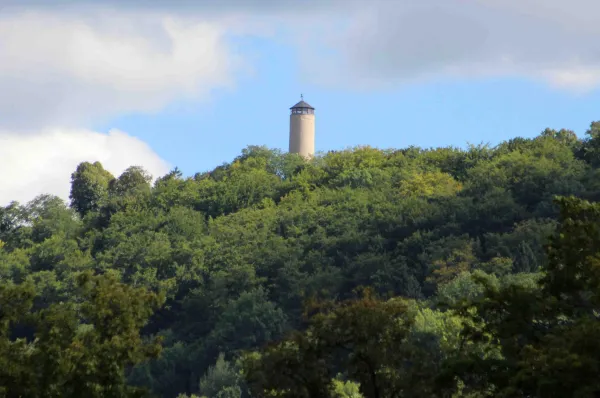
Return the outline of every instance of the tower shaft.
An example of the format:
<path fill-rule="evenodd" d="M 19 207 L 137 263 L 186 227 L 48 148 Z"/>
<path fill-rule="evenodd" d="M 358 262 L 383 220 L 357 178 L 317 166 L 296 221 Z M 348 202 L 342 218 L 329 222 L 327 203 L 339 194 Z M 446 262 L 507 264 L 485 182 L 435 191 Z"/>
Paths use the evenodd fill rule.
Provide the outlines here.
<path fill-rule="evenodd" d="M 301 95 L 301 101 L 291 108 L 290 121 L 289 148 L 289 153 L 296 153 L 306 158 L 309 158 L 313 156 L 315 151 L 315 119 L 314 108 L 303 100 Z"/>
<path fill-rule="evenodd" d="M 314 114 L 292 114 L 290 117 L 290 126 L 289 149 L 289 153 L 297 153 L 305 157 L 310 157 L 314 155 L 315 149 L 315 118 Z"/>

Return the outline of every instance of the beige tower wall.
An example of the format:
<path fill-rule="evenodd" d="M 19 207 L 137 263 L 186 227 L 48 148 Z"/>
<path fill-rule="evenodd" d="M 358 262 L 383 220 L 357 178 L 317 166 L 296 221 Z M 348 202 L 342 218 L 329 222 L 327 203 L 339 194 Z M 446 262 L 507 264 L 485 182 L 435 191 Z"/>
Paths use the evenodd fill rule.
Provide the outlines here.
<path fill-rule="evenodd" d="M 297 153 L 305 157 L 313 157 L 315 150 L 315 114 L 290 114 L 290 129 L 289 152 L 292 153 Z"/>

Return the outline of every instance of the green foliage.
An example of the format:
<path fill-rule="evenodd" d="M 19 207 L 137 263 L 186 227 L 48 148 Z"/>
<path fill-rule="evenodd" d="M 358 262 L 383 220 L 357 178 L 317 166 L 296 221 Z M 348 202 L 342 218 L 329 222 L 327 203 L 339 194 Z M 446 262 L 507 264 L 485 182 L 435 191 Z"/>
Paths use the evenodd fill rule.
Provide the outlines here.
<path fill-rule="evenodd" d="M 157 397 L 197 396 L 248 397 L 248 388 L 257 396 L 409 396 L 414 397 L 557 396 L 575 391 L 584 396 L 594 395 L 595 345 L 587 340 L 596 331 L 596 206 L 571 199 L 554 202 L 555 195 L 600 199 L 597 123 L 593 123 L 586 139 L 579 140 L 572 131 L 545 129 L 537 138 L 516 138 L 494 147 L 483 145 L 453 148 L 383 150 L 361 147 L 319 154 L 308 162 L 299 156 L 256 146 L 247 147 L 237 158 L 210 171 L 186 177 L 177 168 L 154 181 L 144 169 L 134 165 L 115 178 L 98 163 L 82 162 L 72 175 L 71 204 L 45 194 L 24 205 L 14 202 L 0 209 L 0 288 L 13 302 L 4 342 L 6 376 L 0 383 L 28 390 L 6 391 L 6 396 L 37 394 L 41 385 L 49 388 L 47 396 L 73 396 L 75 388 L 87 389 L 83 396 L 123 396 L 145 386 Z M 153 358 L 149 352 L 158 337 L 165 339 L 161 356 Z M 310 300 L 325 303 L 314 313 L 306 313 Z M 356 290 L 365 286 L 372 293 L 357 299 Z M 235 375 L 237 382 L 222 382 L 221 375 Z M 164 297 L 165 304 L 156 309 L 159 297 Z M 243 367 L 247 380 L 237 374 Z"/>
<path fill-rule="evenodd" d="M 214 366 L 209 367 L 207 374 L 201 378 L 199 386 L 201 394 L 209 398 L 240 398 L 242 394 L 240 386 L 240 374 L 225 360 L 223 355 L 220 353 Z"/>
<path fill-rule="evenodd" d="M 360 392 L 366 396 L 378 396 L 380 390 L 401 388 L 395 374 L 388 372 L 404 360 L 402 351 L 389 349 L 401 344 L 408 334 L 412 321 L 407 314 L 408 305 L 402 300 L 382 302 L 374 298 L 368 292 L 361 300 L 347 302 L 339 306 L 327 302 L 309 310 L 317 312 L 310 318 L 310 325 L 305 333 L 293 335 L 290 340 L 268 347 L 258 359 L 251 356 L 246 357 L 244 364 L 245 375 L 255 393 L 259 394 L 263 391 L 272 391 L 283 397 L 311 397 L 316 396 L 331 397 L 335 394 L 331 380 L 339 366 L 346 370 L 349 378 L 360 383 Z"/>
<path fill-rule="evenodd" d="M 157 355 L 160 351 L 159 341 L 143 341 L 140 331 L 152 313 L 161 303 L 161 298 L 151 293 L 122 284 L 110 276 L 94 276 L 85 272 L 78 277 L 77 301 L 71 302 L 60 302 L 38 311 L 32 310 L 36 292 L 35 286 L 29 282 L 18 285 L 5 284 L 0 286 L 0 394 L 9 397 L 25 396 L 30 397 L 129 397 L 140 396 L 144 392 L 125 384 L 125 368 Z M 19 336 L 19 328 L 28 325 L 33 331 L 33 339 Z"/>
<path fill-rule="evenodd" d="M 213 348 L 225 352 L 232 353 L 236 351 L 258 347 L 268 342 L 279 338 L 285 329 L 287 320 L 285 314 L 273 303 L 269 301 L 264 290 L 259 289 L 243 293 L 236 299 L 230 301 L 224 308 L 208 338 L 209 345 Z"/>
<path fill-rule="evenodd" d="M 71 194 L 70 192 L 71 206 L 83 217 L 90 211 L 97 210 L 100 205 L 106 200 L 110 183 L 115 179 L 108 171 L 107 172 L 99 162 L 92 163 L 86 162 L 79 164 L 76 170 L 71 176 Z"/>
<path fill-rule="evenodd" d="M 109 194 L 116 196 L 121 196 L 133 195 L 139 192 L 149 191 L 152 178 L 141 166 L 132 166 L 127 169 L 116 179 L 111 180 L 109 186 Z"/>
<path fill-rule="evenodd" d="M 502 284 L 492 284 L 481 278 L 477 278 L 484 290 L 482 295 L 458 306 L 458 313 L 481 325 L 475 328 L 466 328 L 463 335 L 468 339 L 484 339 L 501 350 L 502 358 L 465 357 L 453 364 L 446 376 L 460 374 L 464 380 L 469 379 L 468 387 L 474 392 L 494 389 L 494 396 L 519 397 L 537 396 L 544 397 L 581 396 L 596 396 L 600 391 L 595 373 L 600 365 L 598 360 L 600 351 L 595 337 L 600 330 L 597 319 L 599 286 L 597 257 L 600 244 L 600 206 L 571 197 L 558 199 L 557 203 L 560 207 L 560 221 L 557 232 L 547 250 L 549 260 L 542 278 L 513 278 Z"/>
<path fill-rule="evenodd" d="M 360 392 L 360 384 L 350 381 L 345 381 L 334 379 L 333 382 L 333 397 L 338 398 L 363 398 L 363 396 Z"/>
<path fill-rule="evenodd" d="M 407 196 L 438 197 L 443 197 L 456 195 L 461 189 L 462 185 L 447 174 L 440 171 L 434 171 L 436 172 L 416 173 L 411 174 L 400 182 L 399 191 L 400 195 Z"/>

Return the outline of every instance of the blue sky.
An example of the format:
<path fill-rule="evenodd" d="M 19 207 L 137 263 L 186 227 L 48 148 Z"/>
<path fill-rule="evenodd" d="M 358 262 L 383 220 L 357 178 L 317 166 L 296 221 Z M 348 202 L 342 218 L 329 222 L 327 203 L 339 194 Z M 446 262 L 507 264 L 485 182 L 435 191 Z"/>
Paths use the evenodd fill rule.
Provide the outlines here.
<path fill-rule="evenodd" d="M 572 129 L 581 137 L 592 121 L 600 120 L 600 26 L 596 20 L 600 7 L 598 0 L 403 0 L 198 0 L 98 1 L 89 0 L 0 0 L 0 135 L 0 206 L 12 200 L 25 201 L 46 192 L 68 199 L 71 173 L 81 161 L 99 161 L 116 176 L 132 165 L 141 165 L 157 178 L 177 165 L 188 177 L 234 159 L 248 144 L 288 150 L 289 109 L 301 95 L 316 108 L 316 151 L 336 150 L 362 145 L 383 148 L 458 146 L 485 143 L 495 144 L 517 136 L 533 137 L 547 127 Z"/>
<path fill-rule="evenodd" d="M 568 128 L 583 136 L 591 121 L 600 119 L 600 92 L 594 91 L 583 94 L 559 89 L 526 78 L 508 78 L 451 79 L 401 85 L 387 89 L 375 89 L 369 92 L 339 88 L 324 88 L 306 81 L 299 70 L 298 54 L 293 48 L 261 39 L 244 41 L 239 49 L 255 54 L 255 75 L 242 78 L 233 89 L 217 90 L 209 102 L 177 102 L 154 114 L 131 114 L 108 120 L 94 127 L 102 132 L 117 127 L 146 141 L 157 153 L 171 164 L 177 166 L 187 175 L 210 169 L 237 156 L 246 145 L 260 145 L 287 150 L 289 126 L 289 107 L 298 101 L 302 92 L 306 101 L 316 108 L 316 151 L 324 151 L 364 145 L 382 148 L 401 148 L 413 145 L 423 147 L 455 146 L 464 147 L 469 143 L 489 143 L 493 145 L 516 136 L 533 137 L 546 128 Z"/>

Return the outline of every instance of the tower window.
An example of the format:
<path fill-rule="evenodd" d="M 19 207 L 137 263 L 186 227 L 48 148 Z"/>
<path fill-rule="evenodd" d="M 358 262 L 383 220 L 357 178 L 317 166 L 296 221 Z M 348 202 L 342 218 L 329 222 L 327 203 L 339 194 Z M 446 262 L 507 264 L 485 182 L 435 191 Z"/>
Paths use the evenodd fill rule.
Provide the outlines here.
<path fill-rule="evenodd" d="M 309 108 L 296 108 L 292 109 L 292 114 L 314 114 L 314 110 Z"/>

